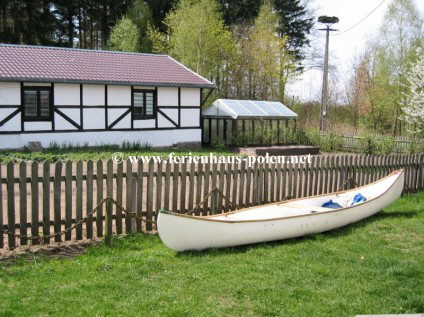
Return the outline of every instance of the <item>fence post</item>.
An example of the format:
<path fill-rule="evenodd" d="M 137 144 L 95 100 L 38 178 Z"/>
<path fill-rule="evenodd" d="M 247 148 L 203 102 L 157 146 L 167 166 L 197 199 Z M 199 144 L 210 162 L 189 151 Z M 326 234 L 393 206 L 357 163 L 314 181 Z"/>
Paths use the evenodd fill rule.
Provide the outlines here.
<path fill-rule="evenodd" d="M 213 215 L 217 214 L 217 207 L 218 195 L 218 191 L 216 190 L 214 190 L 210 198 L 211 200 L 211 215 Z"/>
<path fill-rule="evenodd" d="M 131 200 L 130 205 L 131 203 L 131 209 L 130 209 L 132 213 L 138 213 L 136 212 L 137 208 L 137 179 L 134 177 L 132 177 L 131 182 L 132 183 L 131 188 Z M 128 215 L 125 216 L 129 218 L 128 224 L 129 222 L 130 226 L 128 232 L 136 232 L 137 230 L 137 226 L 136 219 L 133 217 L 131 217 Z"/>
<path fill-rule="evenodd" d="M 111 199 L 113 198 L 113 161 L 108 159 L 107 164 L 106 185 L 107 193 L 106 207 L 105 226 L 106 226 L 105 231 L 105 242 L 106 246 L 111 244 L 112 230 L 112 213 L 113 207 Z"/>
<path fill-rule="evenodd" d="M 419 156 L 418 161 L 418 189 L 422 189 L 423 187 L 423 179 L 424 159 L 424 155 L 422 152 Z"/>
<path fill-rule="evenodd" d="M 4 229 L 3 228 L 3 197 L 2 178 L 2 166 L 0 163 L 0 200 L 2 203 L 0 203 L 0 230 Z M 4 238 L 3 233 L 4 232 L 0 233 L 0 249 L 4 247 Z"/>
<path fill-rule="evenodd" d="M 7 210 L 8 218 L 8 231 L 13 235 L 9 235 L 8 240 L 8 244 L 10 249 L 15 248 L 16 244 L 16 240 L 14 235 L 15 233 L 15 202 L 14 179 L 14 163 L 10 161 L 7 165 L 7 204 L 8 212 Z"/>
<path fill-rule="evenodd" d="M 105 220 L 106 224 L 105 233 L 105 245 L 109 246 L 111 245 L 112 227 L 112 205 L 110 201 L 109 200 L 109 196 L 106 201 L 106 209 Z"/>

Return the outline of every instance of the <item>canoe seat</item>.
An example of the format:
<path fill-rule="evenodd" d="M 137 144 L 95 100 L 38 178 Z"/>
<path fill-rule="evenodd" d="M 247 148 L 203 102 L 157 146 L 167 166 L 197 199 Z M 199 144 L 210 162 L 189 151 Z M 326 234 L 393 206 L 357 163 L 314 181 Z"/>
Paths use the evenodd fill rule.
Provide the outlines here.
<path fill-rule="evenodd" d="M 304 205 L 293 203 L 283 203 L 278 205 L 281 207 L 287 207 L 291 208 L 307 210 L 311 210 L 312 214 L 314 212 L 333 211 L 336 209 L 332 208 L 328 208 L 317 206 L 312 206 Z"/>

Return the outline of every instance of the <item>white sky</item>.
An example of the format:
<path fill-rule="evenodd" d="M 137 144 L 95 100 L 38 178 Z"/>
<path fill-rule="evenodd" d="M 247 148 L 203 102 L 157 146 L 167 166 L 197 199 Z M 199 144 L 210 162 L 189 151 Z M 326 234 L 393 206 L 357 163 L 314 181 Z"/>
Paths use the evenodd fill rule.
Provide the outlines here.
<path fill-rule="evenodd" d="M 381 6 L 366 19 L 354 28 L 346 33 L 336 36 L 337 32 L 331 32 L 330 43 L 330 64 L 337 65 L 337 71 L 342 87 L 348 76 L 349 66 L 356 55 L 362 53 L 368 40 L 374 36 L 382 24 L 384 15 L 390 3 L 397 0 L 386 0 Z M 339 23 L 334 25 L 334 29 L 339 29 L 340 33 L 348 29 L 358 22 L 380 4 L 383 0 L 315 0 L 310 3 L 310 7 L 316 10 L 315 16 L 325 15 L 330 16 L 336 16 L 340 19 Z M 322 70 L 311 70 L 302 75 L 297 82 L 289 86 L 289 94 L 297 96 L 304 100 L 312 99 L 319 100 L 321 94 L 322 76 Z M 415 0 L 415 4 L 422 14 L 424 14 L 424 0 Z M 324 50 L 325 36 L 325 32 L 319 31 L 322 38 L 317 39 L 320 44 L 320 49 Z M 317 22 L 314 27 L 315 29 L 322 27 Z"/>

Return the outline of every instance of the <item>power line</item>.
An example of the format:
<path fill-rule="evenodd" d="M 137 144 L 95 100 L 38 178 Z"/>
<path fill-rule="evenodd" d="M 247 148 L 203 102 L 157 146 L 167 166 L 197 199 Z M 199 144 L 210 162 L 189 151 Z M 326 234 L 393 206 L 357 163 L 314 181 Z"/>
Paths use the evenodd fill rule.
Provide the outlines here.
<path fill-rule="evenodd" d="M 385 2 L 387 1 L 385 0 L 382 1 L 382 2 L 363 18 L 351 27 L 346 30 L 336 34 L 333 36 L 337 36 L 345 33 L 351 30 L 357 26 L 370 16 L 373 13 Z"/>

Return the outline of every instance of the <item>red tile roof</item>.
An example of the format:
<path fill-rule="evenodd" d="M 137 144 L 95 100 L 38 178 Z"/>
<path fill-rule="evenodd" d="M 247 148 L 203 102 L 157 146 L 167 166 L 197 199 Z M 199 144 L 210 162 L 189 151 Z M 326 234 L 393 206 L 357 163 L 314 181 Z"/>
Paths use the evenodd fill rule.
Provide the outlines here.
<path fill-rule="evenodd" d="M 212 83 L 189 69 L 167 55 L 162 55 L 92 50 L 46 47 L 36 46 L 8 45 L 0 44 L 0 80 L 14 80 L 38 82 L 86 82 L 108 84 L 121 84 L 167 86 L 196 87 L 210 88 L 215 86 Z"/>

